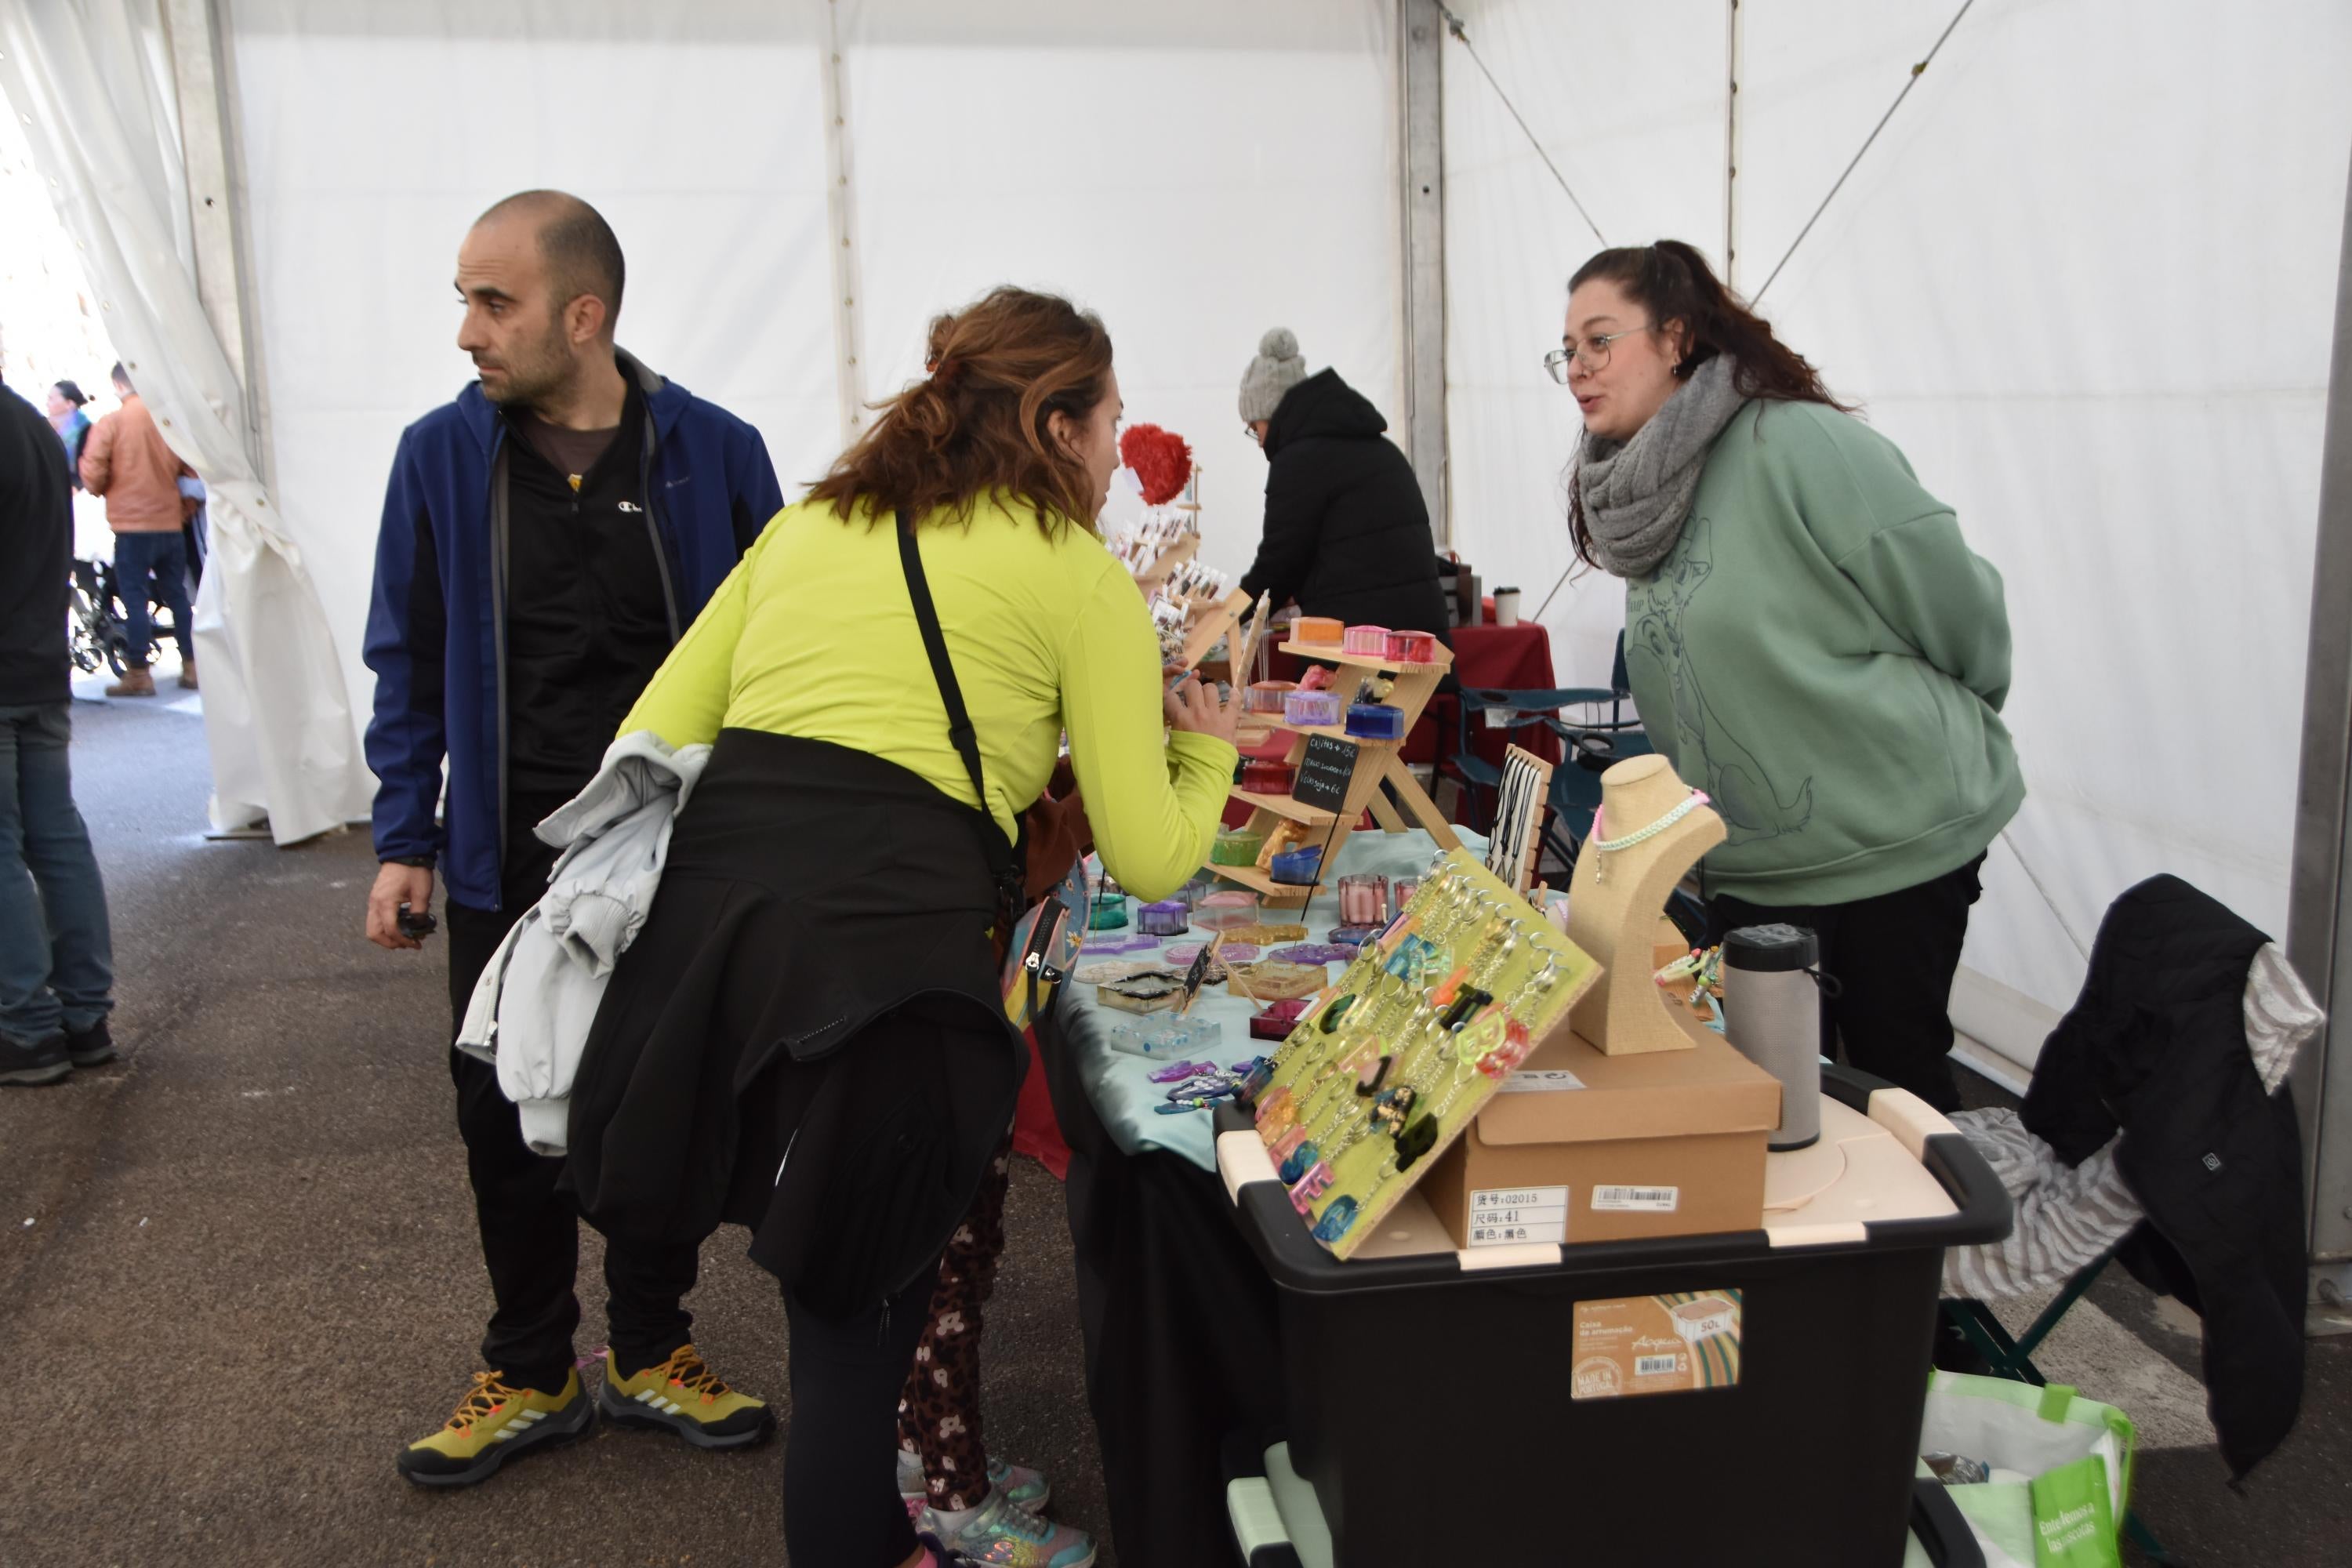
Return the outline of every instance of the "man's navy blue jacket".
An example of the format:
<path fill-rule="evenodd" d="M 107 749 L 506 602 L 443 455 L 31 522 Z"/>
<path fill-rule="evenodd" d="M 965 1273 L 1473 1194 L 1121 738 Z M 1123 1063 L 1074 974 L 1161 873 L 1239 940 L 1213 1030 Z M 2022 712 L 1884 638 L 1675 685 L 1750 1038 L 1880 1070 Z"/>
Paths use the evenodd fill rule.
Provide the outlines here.
<path fill-rule="evenodd" d="M 381 859 L 436 856 L 448 899 L 485 910 L 499 908 L 501 853 L 508 832 L 529 832 L 531 824 L 505 824 L 506 420 L 475 384 L 404 430 L 394 460 L 379 540 L 363 658 L 377 679 L 365 755 L 379 782 L 373 812 L 374 845 Z M 763 440 L 750 425 L 618 353 L 619 367 L 643 388 L 651 438 L 642 443 L 640 489 L 677 631 L 681 634 L 783 502 Z M 445 828 L 436 822 L 445 754 L 449 764 Z"/>

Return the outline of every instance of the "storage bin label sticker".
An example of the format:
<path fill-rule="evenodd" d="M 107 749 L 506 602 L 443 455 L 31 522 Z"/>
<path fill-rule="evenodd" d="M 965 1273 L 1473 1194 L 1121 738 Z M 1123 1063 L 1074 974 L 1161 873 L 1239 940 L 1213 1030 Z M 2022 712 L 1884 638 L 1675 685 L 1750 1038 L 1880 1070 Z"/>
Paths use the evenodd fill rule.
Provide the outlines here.
<path fill-rule="evenodd" d="M 1675 1186 L 1650 1186 L 1622 1184 L 1603 1184 L 1593 1187 L 1591 1207 L 1596 1212 L 1628 1212 L 1673 1213 L 1678 1208 L 1679 1188 Z"/>
<path fill-rule="evenodd" d="M 1526 1243 L 1565 1243 L 1570 1189 L 1562 1185 L 1508 1189 L 1473 1190 L 1470 1197 L 1469 1245 L 1473 1247 Z"/>
<path fill-rule="evenodd" d="M 1730 1387 L 1740 1381 L 1742 1292 L 1733 1289 L 1709 1290 L 1576 1302 L 1573 1316 L 1571 1398 L 1581 1401 Z"/>

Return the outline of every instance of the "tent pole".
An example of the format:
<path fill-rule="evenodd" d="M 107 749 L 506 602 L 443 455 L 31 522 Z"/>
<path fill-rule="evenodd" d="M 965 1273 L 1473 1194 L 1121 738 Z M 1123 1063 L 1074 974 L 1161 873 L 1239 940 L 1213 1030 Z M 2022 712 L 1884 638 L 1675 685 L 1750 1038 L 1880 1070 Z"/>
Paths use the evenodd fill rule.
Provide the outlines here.
<path fill-rule="evenodd" d="M 248 272 L 241 239 L 246 222 L 246 183 L 234 124 L 230 62 L 224 46 L 219 0 L 163 0 L 163 17 L 173 72 L 198 297 L 244 395 L 255 448 L 247 455 L 267 484 L 275 484 L 274 458 Z"/>
<path fill-rule="evenodd" d="M 2342 1005 L 2335 993 L 2339 983 L 2352 998 L 2352 877 L 2347 877 L 2347 785 L 2352 784 L 2352 193 L 2347 193 L 2324 438 L 2287 944 L 2290 959 L 2332 1017 Z M 2307 1321 L 2313 1332 L 2352 1332 L 2352 1027 L 2329 1027 L 2300 1054 L 2292 1079 L 2303 1126 L 2310 1223 L 2311 1296 Z"/>
<path fill-rule="evenodd" d="M 1399 26 L 1402 52 L 1404 308 L 1404 445 L 1421 486 L 1439 549 L 1448 548 L 1454 541 L 1448 507 L 1445 355 L 1445 282 L 1443 181 L 1442 56 L 1444 20 L 1437 0 L 1399 0 Z"/>
<path fill-rule="evenodd" d="M 822 13 L 822 73 L 828 196 L 828 238 L 832 261 L 834 334 L 837 395 L 843 442 L 845 447 L 861 434 L 866 416 L 866 379 L 860 363 L 859 260 L 854 243 L 856 228 L 849 128 L 846 116 L 845 68 L 838 28 L 838 0 L 818 0 Z"/>
<path fill-rule="evenodd" d="M 1726 170 L 1724 233 L 1725 286 L 1737 291 L 1738 277 L 1738 172 L 1741 135 L 1739 85 L 1743 64 L 1743 21 L 1739 0 L 1727 0 L 1727 68 L 1726 110 Z"/>

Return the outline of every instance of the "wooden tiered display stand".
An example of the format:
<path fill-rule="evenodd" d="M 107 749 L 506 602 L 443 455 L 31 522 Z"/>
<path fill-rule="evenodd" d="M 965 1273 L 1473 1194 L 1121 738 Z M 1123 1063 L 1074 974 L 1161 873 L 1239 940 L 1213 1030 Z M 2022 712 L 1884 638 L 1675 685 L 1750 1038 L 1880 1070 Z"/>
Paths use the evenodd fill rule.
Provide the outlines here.
<path fill-rule="evenodd" d="M 1217 604 L 1189 603 L 1190 617 L 1182 658 L 1182 668 L 1198 671 L 1206 679 L 1223 678 L 1236 685 L 1247 682 L 1246 674 L 1235 676 L 1230 668 L 1231 653 L 1225 661 L 1210 660 L 1209 656 L 1220 642 L 1238 633 L 1251 609 L 1250 596 L 1236 588 Z"/>
<path fill-rule="evenodd" d="M 1408 736 L 1452 662 L 1452 651 L 1440 642 L 1433 663 L 1402 663 L 1342 652 L 1339 646 L 1285 642 L 1279 646 L 1286 654 L 1337 665 L 1331 689 L 1341 697 L 1343 723 L 1330 726 L 1294 725 L 1279 715 L 1251 714 L 1244 722 L 1286 731 L 1294 737 L 1285 758 L 1296 771 L 1312 735 L 1334 737 L 1355 748 L 1356 761 L 1344 802 L 1339 812 L 1298 802 L 1290 795 L 1270 795 L 1234 786 L 1230 796 L 1253 807 L 1248 827 L 1266 834 L 1268 847 L 1255 866 L 1209 864 L 1205 869 L 1255 892 L 1267 904 L 1303 904 L 1328 880 L 1347 838 L 1368 809 L 1385 832 L 1403 832 L 1407 815 L 1426 830 L 1441 850 L 1460 847 L 1448 823 L 1401 759 L 1402 741 L 1384 742 L 1348 736 L 1344 725 L 1345 710 L 1366 679 L 1388 675 L 1394 682 L 1385 703 L 1402 711 L 1403 733 Z M 1304 844 L 1324 846 L 1318 879 L 1312 885 L 1275 882 L 1267 868 L 1277 830 L 1287 822 L 1308 829 Z M 1405 815 L 1379 788 L 1386 781 Z"/>

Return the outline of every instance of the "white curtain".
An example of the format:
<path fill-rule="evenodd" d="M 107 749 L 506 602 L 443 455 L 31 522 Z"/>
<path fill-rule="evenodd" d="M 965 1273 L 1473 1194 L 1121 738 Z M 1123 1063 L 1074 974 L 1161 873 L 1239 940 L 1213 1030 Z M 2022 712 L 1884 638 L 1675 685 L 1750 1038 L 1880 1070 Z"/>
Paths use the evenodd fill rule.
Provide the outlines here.
<path fill-rule="evenodd" d="M 1905 450 L 1927 488 L 1954 505 L 1972 545 L 2005 575 L 2017 673 L 2009 710 L 2031 797 L 1989 860 L 1954 1013 L 1959 1026 L 2029 1066 L 2051 1016 L 2072 1003 L 2104 908 L 2131 883 L 2163 869 L 2186 877 L 2273 933 L 2284 934 L 2327 353 L 2352 121 L 2352 7 L 2323 0 L 2265 6 L 2260 26 L 2228 24 L 2208 10 L 2106 0 L 1979 1 L 1761 303 L 1780 331 Z M 1576 420 L 1534 363 L 1559 337 L 1566 277 L 1596 246 L 1458 46 L 1448 45 L 1445 77 L 1455 528 L 1486 574 L 1548 587 L 1567 558 L 1557 480 Z M 1625 10 L 1474 0 L 1461 5 L 1476 43 L 1613 244 L 1682 237 L 1723 261 L 1728 4 L 1689 0 Z M 1958 0 L 1811 0 L 1744 7 L 1738 281 L 1756 291 L 1957 9 Z M 1566 681 L 1595 681 L 1622 615 L 1622 589 L 1600 576 L 1576 583 L 1550 614 Z"/>
<path fill-rule="evenodd" d="M 331 631 L 309 575 L 303 530 L 282 514 L 262 479 L 245 395 L 197 297 L 173 74 L 155 0 L 47 0 L 0 6 L 0 87 L 19 117 L 100 301 L 105 327 L 167 441 L 208 484 L 211 553 L 194 614 L 218 826 L 246 826 L 266 816 L 278 843 L 305 839 L 365 813 L 370 789 Z"/>

